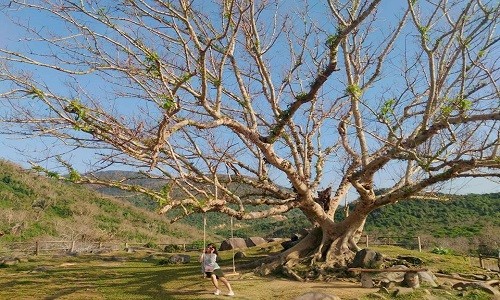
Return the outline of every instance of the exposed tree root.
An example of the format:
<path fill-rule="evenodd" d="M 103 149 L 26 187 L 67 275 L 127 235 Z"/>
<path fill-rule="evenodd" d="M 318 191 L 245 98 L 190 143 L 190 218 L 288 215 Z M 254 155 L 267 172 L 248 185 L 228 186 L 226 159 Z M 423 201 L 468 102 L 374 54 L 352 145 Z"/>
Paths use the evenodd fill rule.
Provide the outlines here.
<path fill-rule="evenodd" d="M 284 275 L 294 280 L 303 281 L 307 279 L 331 278 L 333 274 L 342 274 L 348 264 L 352 259 L 356 251 L 350 244 L 355 242 L 351 237 L 344 235 L 334 238 L 330 237 L 324 238 L 320 229 L 318 228 L 312 230 L 307 236 L 294 246 L 279 254 L 263 258 L 242 267 L 254 269 L 254 272 L 262 276 L 268 275 L 272 273 Z"/>

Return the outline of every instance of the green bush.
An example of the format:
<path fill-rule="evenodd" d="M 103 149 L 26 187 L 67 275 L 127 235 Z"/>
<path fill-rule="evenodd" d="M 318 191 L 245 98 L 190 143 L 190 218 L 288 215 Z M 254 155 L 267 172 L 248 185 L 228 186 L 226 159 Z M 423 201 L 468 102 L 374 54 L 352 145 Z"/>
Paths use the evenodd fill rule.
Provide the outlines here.
<path fill-rule="evenodd" d="M 52 235 L 52 236 L 56 235 L 56 233 L 55 229 L 48 224 L 44 224 L 39 222 L 35 222 L 25 228 L 21 231 L 20 240 L 27 240 L 34 237 L 46 235 Z"/>
<path fill-rule="evenodd" d="M 144 246 L 144 247 L 149 248 L 156 248 L 159 246 L 155 243 L 150 241 L 151 242 L 146 243 Z"/>
<path fill-rule="evenodd" d="M 484 244 L 480 244 L 478 245 L 477 254 L 481 255 L 490 256 L 495 256 L 499 255 L 499 253 L 500 249 L 491 245 Z"/>
<path fill-rule="evenodd" d="M 27 187 L 24 183 L 17 180 L 13 179 L 11 175 L 4 175 L 0 180 L 0 189 L 4 189 L 10 191 L 16 195 L 21 197 L 24 196 L 30 196 L 34 194 L 34 192 L 31 188 Z"/>
<path fill-rule="evenodd" d="M 204 245 L 203 240 L 199 240 L 195 241 L 188 245 L 186 246 L 190 249 L 203 249 Z M 207 244 L 209 243 L 208 241 Z"/>
<path fill-rule="evenodd" d="M 54 205 L 50 207 L 50 211 L 57 216 L 63 218 L 67 218 L 72 216 L 73 214 L 72 210 L 69 208 L 65 206 Z"/>
<path fill-rule="evenodd" d="M 173 244 L 169 244 L 165 246 L 164 251 L 164 252 L 171 253 L 175 253 L 180 252 L 184 250 L 182 246 L 180 245 Z"/>

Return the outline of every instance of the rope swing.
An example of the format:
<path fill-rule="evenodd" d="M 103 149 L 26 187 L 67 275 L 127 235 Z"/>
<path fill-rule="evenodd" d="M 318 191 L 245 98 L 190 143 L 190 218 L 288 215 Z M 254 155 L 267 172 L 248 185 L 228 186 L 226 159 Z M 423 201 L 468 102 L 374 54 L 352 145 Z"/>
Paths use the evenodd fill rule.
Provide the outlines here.
<path fill-rule="evenodd" d="M 232 262 L 233 272 L 227 275 L 238 275 L 240 274 L 236 272 L 235 267 L 235 250 L 233 246 L 232 247 Z M 233 222 L 233 217 L 232 215 L 230 220 L 231 232 L 231 240 L 234 240 Z"/>
<path fill-rule="evenodd" d="M 214 171 L 212 172 L 213 174 L 214 195 L 214 199 L 217 203 L 218 197 L 218 179 L 216 171 L 217 170 L 218 162 L 217 164 Z M 206 212 L 204 212 L 203 215 L 203 240 L 204 250 L 206 247 L 206 227 L 207 221 Z M 235 271 L 235 260 L 234 255 L 235 257 L 234 247 L 230 247 L 232 248 L 232 270 L 233 272 L 226 275 L 238 275 L 240 274 Z M 233 217 L 232 215 L 230 221 L 231 236 L 232 240 L 234 238 L 233 223 Z M 229 182 L 231 182 L 231 178 L 229 175 Z M 219 162 L 220 164 L 220 159 Z"/>
<path fill-rule="evenodd" d="M 206 228 L 207 220 L 206 213 L 203 213 L 203 249 L 207 248 L 206 247 Z M 240 274 L 235 270 L 235 250 L 233 246 L 232 249 L 232 273 L 229 273 L 225 275 L 232 276 L 236 276 Z M 231 239 L 234 239 L 233 218 L 233 217 L 232 215 L 230 221 Z"/>
<path fill-rule="evenodd" d="M 204 211 L 203 216 L 203 249 L 206 249 L 206 227 L 207 223 L 206 218 L 206 214 Z"/>

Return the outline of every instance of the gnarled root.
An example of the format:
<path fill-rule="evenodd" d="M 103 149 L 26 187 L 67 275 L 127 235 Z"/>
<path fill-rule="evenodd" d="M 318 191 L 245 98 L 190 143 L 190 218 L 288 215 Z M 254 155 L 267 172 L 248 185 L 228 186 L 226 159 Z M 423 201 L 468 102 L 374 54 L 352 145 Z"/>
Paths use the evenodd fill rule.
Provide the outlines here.
<path fill-rule="evenodd" d="M 323 278 L 327 279 L 343 273 L 359 248 L 356 244 L 359 236 L 355 234 L 356 229 L 339 232 L 330 232 L 326 237 L 320 228 L 315 228 L 303 239 L 291 248 L 277 255 L 269 257 L 264 260 L 259 260 L 255 266 L 254 272 L 262 276 L 268 275 L 272 273 L 280 273 L 290 278 L 297 280 L 302 281 L 306 278 Z"/>

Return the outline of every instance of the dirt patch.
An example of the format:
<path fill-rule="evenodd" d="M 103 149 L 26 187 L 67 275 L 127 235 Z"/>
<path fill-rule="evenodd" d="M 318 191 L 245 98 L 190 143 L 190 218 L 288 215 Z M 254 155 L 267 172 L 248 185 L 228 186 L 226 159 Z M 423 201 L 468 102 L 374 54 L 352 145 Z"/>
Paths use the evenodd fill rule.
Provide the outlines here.
<path fill-rule="evenodd" d="M 301 282 L 277 279 L 249 278 L 229 278 L 236 295 L 235 299 L 263 299 L 290 299 L 309 292 L 320 292 L 325 294 L 337 296 L 344 300 L 357 299 L 368 294 L 378 291 L 378 288 L 362 288 L 359 282 L 340 281 L 324 282 Z M 213 287 L 210 281 L 201 279 L 202 281 L 201 286 L 197 285 L 190 286 L 189 288 L 195 288 L 198 295 L 204 297 L 212 297 Z M 224 293 L 225 291 L 223 285 L 221 288 Z"/>

